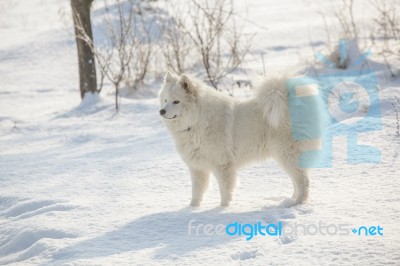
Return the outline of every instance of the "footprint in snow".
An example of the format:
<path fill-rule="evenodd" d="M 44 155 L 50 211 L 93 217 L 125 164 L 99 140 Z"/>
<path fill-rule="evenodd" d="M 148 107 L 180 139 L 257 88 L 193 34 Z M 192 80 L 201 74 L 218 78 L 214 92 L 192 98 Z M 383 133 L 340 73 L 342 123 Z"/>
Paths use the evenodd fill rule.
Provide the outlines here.
<path fill-rule="evenodd" d="M 257 258 L 256 257 L 261 254 L 259 254 L 258 250 L 252 250 L 248 251 L 244 251 L 238 252 L 230 256 L 234 260 L 245 260 Z"/>

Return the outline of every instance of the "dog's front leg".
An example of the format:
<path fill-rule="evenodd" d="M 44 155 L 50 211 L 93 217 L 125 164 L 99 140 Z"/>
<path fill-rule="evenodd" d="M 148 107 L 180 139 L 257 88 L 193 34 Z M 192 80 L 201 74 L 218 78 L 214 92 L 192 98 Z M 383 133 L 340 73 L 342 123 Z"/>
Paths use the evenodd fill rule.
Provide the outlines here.
<path fill-rule="evenodd" d="M 229 164 L 230 165 L 225 165 L 218 167 L 214 173 L 217 179 L 219 186 L 220 193 L 221 197 L 221 201 L 220 206 L 223 207 L 229 206 L 230 202 L 231 202 L 234 189 L 236 185 L 236 170 Z"/>
<path fill-rule="evenodd" d="M 203 198 L 203 196 L 208 187 L 209 183 L 209 172 L 203 170 L 199 170 L 191 168 L 189 168 L 192 182 L 192 199 L 189 206 L 196 207 L 200 206 L 200 204 Z"/>

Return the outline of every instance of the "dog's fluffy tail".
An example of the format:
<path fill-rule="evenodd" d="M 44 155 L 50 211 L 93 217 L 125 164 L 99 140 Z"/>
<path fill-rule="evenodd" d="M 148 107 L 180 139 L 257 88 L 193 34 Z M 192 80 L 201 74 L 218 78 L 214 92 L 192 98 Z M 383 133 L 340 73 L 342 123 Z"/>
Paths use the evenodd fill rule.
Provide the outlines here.
<path fill-rule="evenodd" d="M 260 108 L 264 117 L 272 127 L 277 128 L 283 122 L 288 119 L 288 113 L 287 80 L 297 75 L 292 73 L 286 72 L 280 75 L 273 75 L 266 77 L 256 85 L 256 98 Z"/>
<path fill-rule="evenodd" d="M 328 159 L 328 155 L 323 148 L 325 139 L 326 130 L 330 122 L 330 118 L 324 98 L 323 91 L 320 89 L 318 81 L 306 76 L 297 74 L 291 74 L 287 72 L 279 76 L 274 76 L 264 79 L 257 88 L 257 92 L 256 99 L 266 122 L 273 128 L 278 128 L 289 125 L 292 140 L 298 142 L 301 153 L 299 158 L 299 168 L 311 168 L 325 166 L 323 160 Z"/>

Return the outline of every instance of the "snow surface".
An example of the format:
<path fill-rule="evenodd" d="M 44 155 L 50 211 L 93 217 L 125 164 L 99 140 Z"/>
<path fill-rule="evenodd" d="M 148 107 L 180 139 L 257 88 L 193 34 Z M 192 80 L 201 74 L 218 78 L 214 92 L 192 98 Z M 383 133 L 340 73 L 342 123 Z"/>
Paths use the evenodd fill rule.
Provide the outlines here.
<path fill-rule="evenodd" d="M 359 142 L 380 148 L 383 160 L 378 164 L 347 164 L 346 159 L 347 145 L 345 136 L 335 138 L 333 142 L 334 168 L 314 170 L 311 180 L 311 197 L 309 203 L 289 208 L 281 204 L 292 192 L 290 179 L 272 162 L 263 162 L 239 171 L 240 184 L 236 191 L 232 206 L 224 209 L 218 207 L 220 194 L 214 181 L 201 207 L 197 209 L 187 207 L 190 201 L 191 187 L 188 171 L 176 152 L 172 140 L 158 117 L 158 100 L 153 97 L 141 99 L 122 98 L 121 113 L 115 114 L 112 94 L 106 90 L 101 95 L 87 98 L 81 103 L 79 98 L 76 50 L 71 26 L 68 1 L 46 0 L 14 0 L 0 10 L 0 115 L 0 264 L 24 265 L 124 265 L 147 264 L 214 265 L 218 264 L 299 265 L 371 265 L 400 263 L 400 233 L 399 229 L 400 209 L 400 137 L 396 136 L 396 119 L 391 105 L 400 94 L 399 81 L 385 82 L 380 93 L 383 130 L 366 133 L 359 137 Z M 322 23 L 317 18 L 315 1 L 259 1 L 246 1 L 247 13 L 252 20 L 269 29 L 265 30 L 252 25 L 250 29 L 259 32 L 256 43 L 258 50 L 246 65 L 256 73 L 263 72 L 259 53 L 264 51 L 267 66 L 291 67 L 300 58 L 314 56 L 309 46 L 310 36 L 317 45 L 324 45 L 324 32 Z M 194 225 L 203 224 L 255 223 L 261 221 L 268 223 L 282 222 L 286 225 L 307 224 L 349 224 L 353 227 L 379 225 L 384 228 L 384 236 L 299 235 L 295 236 L 266 237 L 257 236 L 247 242 L 244 236 L 212 235 L 188 235 L 188 225 L 192 219 Z M 160 81 L 152 90 L 157 91 Z"/>

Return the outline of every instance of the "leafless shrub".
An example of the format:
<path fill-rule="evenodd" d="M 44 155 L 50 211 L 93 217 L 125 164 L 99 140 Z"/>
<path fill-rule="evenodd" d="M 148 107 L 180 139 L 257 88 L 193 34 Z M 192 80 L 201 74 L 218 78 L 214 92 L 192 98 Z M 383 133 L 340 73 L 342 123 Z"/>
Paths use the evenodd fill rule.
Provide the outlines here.
<path fill-rule="evenodd" d="M 383 56 L 385 62 L 393 78 L 395 76 L 390 63 L 390 59 L 397 56 L 398 60 L 400 57 L 400 15 L 398 15 L 400 11 L 400 2 L 392 0 L 370 0 L 369 3 L 373 8 L 376 14 L 373 20 L 374 23 L 371 32 L 370 37 L 373 44 L 380 40 L 381 44 L 379 51 L 379 54 Z"/>
<path fill-rule="evenodd" d="M 123 7 L 120 0 L 116 0 L 117 19 L 116 23 L 113 23 L 107 3 L 105 3 L 105 25 L 107 25 L 107 36 L 109 40 L 109 44 L 99 49 L 98 47 L 94 47 L 101 70 L 100 72 L 104 74 L 113 84 L 115 89 L 115 106 L 118 113 L 119 110 L 119 92 L 120 86 L 127 72 L 128 66 L 133 57 L 133 50 L 135 47 L 132 43 L 131 35 L 132 36 L 133 23 L 135 23 L 133 14 L 133 2 L 129 1 L 128 13 Z"/>
<path fill-rule="evenodd" d="M 164 35 L 164 42 L 161 49 L 165 62 L 167 69 L 174 71 L 176 73 L 182 73 L 190 71 L 191 67 L 188 62 L 188 58 L 191 53 L 192 45 L 188 35 L 185 31 L 185 26 L 187 18 L 187 13 L 181 10 L 180 6 L 170 5 L 172 6 L 168 6 L 168 13 L 172 15 L 169 19 L 165 20 L 162 28 Z"/>
<path fill-rule="evenodd" d="M 318 13 L 323 20 L 325 31 L 327 35 L 328 45 L 329 60 L 333 63 L 335 67 L 342 69 L 346 69 L 350 63 L 349 58 L 347 53 L 343 53 L 342 47 L 343 41 L 347 42 L 350 41 L 355 42 L 358 47 L 359 30 L 360 31 L 356 24 L 354 16 L 354 0 L 342 0 L 340 1 L 331 1 L 330 6 L 326 9 L 319 10 Z M 332 32 L 339 32 L 337 36 L 333 35 Z"/>
<path fill-rule="evenodd" d="M 342 0 L 340 5 L 336 8 L 333 8 L 333 14 L 340 24 L 340 29 L 341 27 L 343 37 L 346 39 L 357 39 L 358 37 L 358 29 L 357 29 L 354 17 L 354 0 Z"/>
<path fill-rule="evenodd" d="M 317 11 L 317 12 L 323 20 L 324 28 L 327 35 L 328 45 L 329 50 L 332 51 L 331 45 L 333 40 L 335 42 L 340 39 L 357 39 L 359 36 L 359 30 L 356 24 L 354 16 L 354 0 L 347 0 L 335 1 L 331 0 L 329 3 L 329 6 L 321 6 L 321 9 Z M 338 32 L 338 36 L 333 36 L 332 32 Z"/>
<path fill-rule="evenodd" d="M 393 60 L 400 60 L 400 19 L 399 15 L 400 9 L 400 1 L 396 0 L 377 0 L 361 1 L 357 2 L 360 7 L 361 3 L 372 19 L 368 26 L 357 23 L 354 16 L 355 0 L 342 0 L 340 1 L 332 1 L 330 6 L 318 12 L 323 19 L 328 41 L 328 51 L 330 54 L 330 59 L 334 64 L 340 68 L 347 68 L 337 63 L 345 62 L 345 58 L 341 58 L 337 44 L 333 49 L 331 41 L 336 42 L 342 39 L 347 41 L 352 40 L 356 41 L 357 46 L 363 51 L 373 45 L 377 55 L 381 55 L 391 75 L 394 77 L 395 73 L 391 64 Z M 334 36 L 335 29 L 340 32 L 338 36 Z M 329 16 L 333 16 L 333 21 Z M 363 46 L 359 43 L 363 41 Z"/>
<path fill-rule="evenodd" d="M 374 8 L 377 12 L 377 16 L 373 19 L 377 27 L 375 36 L 384 40 L 384 48 L 391 51 L 390 44 L 390 40 L 400 41 L 400 15 L 398 15 L 400 11 L 400 3 L 397 1 L 392 1 L 373 0 L 369 1 Z"/>
<path fill-rule="evenodd" d="M 173 12 L 173 19 L 172 23 L 174 26 L 167 25 L 166 36 L 166 48 L 164 51 L 164 56 L 169 67 L 176 72 L 181 73 L 187 70 L 187 60 L 188 55 L 201 59 L 200 64 L 208 81 L 214 88 L 218 89 L 218 84 L 221 79 L 225 77 L 239 67 L 248 53 L 250 48 L 250 44 L 253 36 L 249 36 L 244 33 L 242 28 L 237 26 L 236 15 L 233 0 L 218 0 L 214 1 L 208 0 L 192 0 L 186 5 L 187 11 Z"/>
<path fill-rule="evenodd" d="M 149 71 L 149 66 L 153 55 L 154 49 L 150 32 L 153 24 L 153 20 L 148 24 L 144 21 L 143 12 L 139 4 L 137 7 L 137 15 L 134 19 L 134 27 L 131 33 L 131 41 L 130 45 L 134 47 L 132 51 L 133 55 L 131 59 L 128 64 L 128 70 L 126 78 L 126 84 L 131 88 L 137 90 L 139 85 L 143 85 L 145 78 Z"/>
<path fill-rule="evenodd" d="M 241 64 L 249 49 L 251 38 L 244 38 L 243 32 L 237 26 L 235 16 L 235 12 L 233 0 L 203 1 L 200 3 L 195 0 L 191 0 L 192 4 L 189 11 L 190 16 L 189 18 L 194 29 L 186 31 L 193 42 L 202 59 L 202 63 L 207 76 L 208 80 L 213 87 L 217 89 L 219 81 L 237 68 Z"/>

